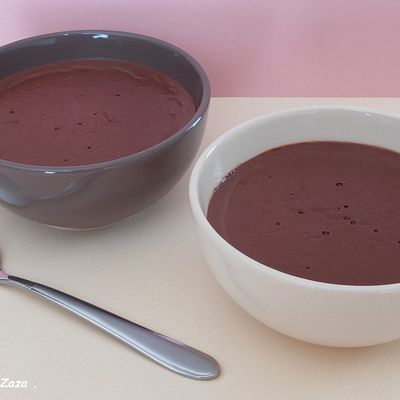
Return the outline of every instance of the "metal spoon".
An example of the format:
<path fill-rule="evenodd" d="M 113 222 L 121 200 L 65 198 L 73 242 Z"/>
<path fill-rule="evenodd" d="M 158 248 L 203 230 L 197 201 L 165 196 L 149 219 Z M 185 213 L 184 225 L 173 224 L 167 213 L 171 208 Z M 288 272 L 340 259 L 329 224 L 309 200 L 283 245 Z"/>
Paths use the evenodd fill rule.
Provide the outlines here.
<path fill-rule="evenodd" d="M 166 368 L 185 377 L 201 380 L 210 380 L 219 376 L 220 370 L 217 361 L 210 356 L 195 349 L 118 316 L 65 293 L 37 283 L 14 276 L 8 275 L 0 270 L 0 284 L 6 284 L 31 291 L 53 302 L 77 315 L 118 339 L 140 353 Z"/>

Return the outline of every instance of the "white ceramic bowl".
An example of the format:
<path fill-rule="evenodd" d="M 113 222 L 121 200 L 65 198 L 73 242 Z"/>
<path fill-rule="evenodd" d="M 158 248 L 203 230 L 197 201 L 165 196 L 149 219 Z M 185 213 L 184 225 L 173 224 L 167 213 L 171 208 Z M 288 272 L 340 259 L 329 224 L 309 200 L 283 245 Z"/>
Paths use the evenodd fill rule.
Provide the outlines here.
<path fill-rule="evenodd" d="M 226 292 L 244 309 L 256 318 L 275 330 L 304 341 L 327 346 L 349 347 L 368 346 L 400 339 L 400 284 L 357 286 L 323 283 L 292 276 L 263 265 L 240 252 L 223 239 L 213 228 L 206 219 L 208 204 L 214 190 L 228 172 L 245 161 L 269 149 L 292 143 L 329 140 L 361 143 L 380 146 L 400 152 L 400 116 L 389 112 L 341 106 L 319 106 L 275 112 L 244 123 L 228 131 L 208 147 L 200 157 L 193 170 L 190 183 L 190 200 L 195 221 L 198 228 L 202 247 L 212 271 Z"/>

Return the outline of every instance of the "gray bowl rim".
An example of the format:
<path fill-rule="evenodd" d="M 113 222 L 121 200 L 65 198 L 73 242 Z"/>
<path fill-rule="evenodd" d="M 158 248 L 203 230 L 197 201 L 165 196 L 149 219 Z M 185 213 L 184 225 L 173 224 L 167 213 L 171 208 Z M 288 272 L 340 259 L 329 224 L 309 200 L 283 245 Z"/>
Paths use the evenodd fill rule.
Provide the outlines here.
<path fill-rule="evenodd" d="M 208 108 L 210 100 L 210 86 L 208 78 L 203 68 L 195 58 L 182 49 L 168 42 L 146 35 L 121 31 L 105 30 L 73 30 L 69 31 L 63 31 L 34 36 L 15 41 L 0 47 L 0 53 L 7 51 L 10 49 L 23 47 L 33 41 L 44 39 L 73 35 L 112 35 L 130 39 L 139 39 L 166 49 L 172 52 L 178 53 L 192 65 L 200 77 L 203 93 L 199 106 L 196 112 L 189 122 L 167 139 L 141 151 L 130 155 L 98 163 L 72 166 L 40 166 L 21 163 L 0 159 L 0 166 L 8 167 L 12 169 L 25 170 L 33 172 L 45 172 L 64 173 L 81 172 L 107 169 L 139 160 L 163 150 L 186 134 L 191 128 L 198 124 L 205 114 Z"/>

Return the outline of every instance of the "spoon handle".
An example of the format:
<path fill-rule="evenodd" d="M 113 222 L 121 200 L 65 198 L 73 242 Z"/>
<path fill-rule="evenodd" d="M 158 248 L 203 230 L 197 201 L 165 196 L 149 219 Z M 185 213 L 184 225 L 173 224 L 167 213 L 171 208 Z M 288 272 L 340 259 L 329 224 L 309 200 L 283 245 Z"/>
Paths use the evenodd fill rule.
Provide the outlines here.
<path fill-rule="evenodd" d="M 172 371 L 186 377 L 201 380 L 207 380 L 217 378 L 220 372 L 219 366 L 215 359 L 206 354 L 172 339 L 125 319 L 70 295 L 44 285 L 13 276 L 9 276 L 5 283 L 29 290 L 66 309 L 79 316 L 123 342 L 132 348 L 155 362 Z"/>

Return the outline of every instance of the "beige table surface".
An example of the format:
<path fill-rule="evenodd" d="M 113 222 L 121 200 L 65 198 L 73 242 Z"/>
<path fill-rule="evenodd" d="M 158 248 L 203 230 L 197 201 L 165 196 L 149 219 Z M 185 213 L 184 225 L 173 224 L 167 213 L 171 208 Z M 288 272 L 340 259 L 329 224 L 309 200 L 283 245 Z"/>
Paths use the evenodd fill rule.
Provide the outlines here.
<path fill-rule="evenodd" d="M 400 342 L 364 349 L 331 349 L 302 343 L 274 332 L 245 313 L 223 292 L 209 271 L 198 246 L 190 211 L 187 191 L 189 173 L 176 186 L 161 202 L 137 217 L 106 229 L 82 232 L 57 230 L 24 220 L 4 210 L 0 210 L 0 249 L 4 268 L 9 272 L 53 286 L 208 352 L 220 361 L 223 371 L 222 376 L 215 381 L 200 382 L 182 378 L 161 368 L 79 319 L 38 298 L 13 288 L 0 287 L 0 378 L 28 381 L 28 389 L 0 389 L 0 399 L 86 400 L 105 399 L 191 399 L 400 399 Z M 217 98 L 212 101 L 203 147 L 227 129 L 244 120 L 279 109 L 315 104 L 349 104 L 400 111 L 400 99 L 234 98 Z"/>

